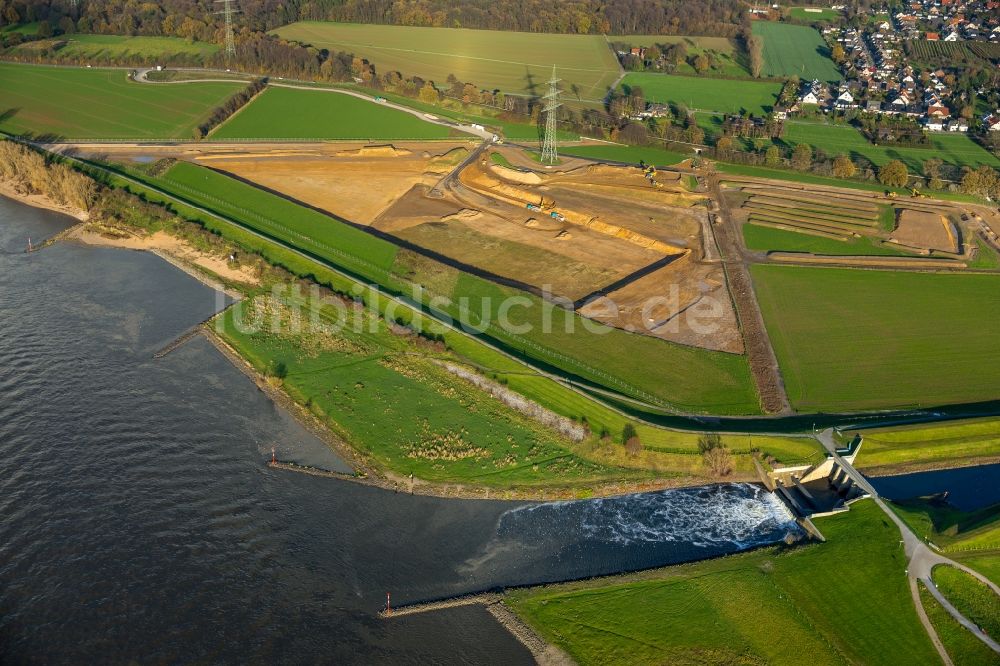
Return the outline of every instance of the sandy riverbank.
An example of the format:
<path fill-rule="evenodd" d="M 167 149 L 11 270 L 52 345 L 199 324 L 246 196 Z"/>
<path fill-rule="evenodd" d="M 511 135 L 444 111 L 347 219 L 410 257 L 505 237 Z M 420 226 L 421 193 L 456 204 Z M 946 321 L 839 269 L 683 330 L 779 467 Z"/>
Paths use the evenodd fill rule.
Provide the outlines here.
<path fill-rule="evenodd" d="M 80 221 L 86 221 L 90 218 L 87 212 L 78 208 L 59 204 L 44 194 L 34 194 L 23 191 L 12 182 L 0 180 L 0 196 L 4 196 L 30 206 L 64 214 Z"/>
<path fill-rule="evenodd" d="M 67 238 L 91 245 L 146 251 L 166 254 L 183 262 L 201 268 L 226 280 L 255 286 L 260 284 L 260 275 L 251 267 L 234 265 L 226 258 L 199 251 L 183 240 L 162 231 L 143 236 L 130 233 L 121 235 L 102 233 L 88 225 L 80 225 L 67 235 Z M 212 284 L 214 289 L 219 286 Z"/>

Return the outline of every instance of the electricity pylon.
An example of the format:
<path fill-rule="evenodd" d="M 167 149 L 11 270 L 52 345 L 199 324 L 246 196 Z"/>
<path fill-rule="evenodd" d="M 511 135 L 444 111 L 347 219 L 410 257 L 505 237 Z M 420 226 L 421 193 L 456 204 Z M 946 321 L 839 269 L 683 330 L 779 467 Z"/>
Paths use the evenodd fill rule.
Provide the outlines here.
<path fill-rule="evenodd" d="M 238 13 L 239 10 L 233 8 L 233 0 L 213 0 L 217 3 L 223 3 L 223 10 L 215 13 L 223 15 L 225 20 L 225 52 L 228 59 L 235 58 L 235 45 L 233 29 L 233 14 Z"/>
<path fill-rule="evenodd" d="M 552 76 L 549 82 L 549 88 L 547 93 L 544 97 L 545 103 L 543 110 L 546 115 L 546 120 L 541 157 L 542 163 L 554 164 L 558 163 L 557 140 L 557 110 L 561 105 L 559 98 L 560 91 L 557 85 L 560 81 L 556 76 L 556 69 L 553 64 Z"/>

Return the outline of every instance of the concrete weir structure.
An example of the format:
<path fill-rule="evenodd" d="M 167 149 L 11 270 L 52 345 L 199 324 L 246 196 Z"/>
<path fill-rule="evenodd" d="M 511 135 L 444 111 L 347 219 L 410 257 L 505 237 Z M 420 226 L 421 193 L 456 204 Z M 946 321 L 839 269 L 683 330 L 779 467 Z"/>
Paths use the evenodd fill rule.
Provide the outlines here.
<path fill-rule="evenodd" d="M 809 519 L 814 516 L 823 516 L 848 510 L 849 504 L 856 500 L 869 496 L 868 492 L 857 484 L 849 472 L 840 461 L 852 466 L 863 442 L 861 436 L 856 436 L 848 446 L 837 450 L 837 457 L 830 453 L 821 461 L 812 465 L 778 466 L 768 468 L 756 461 L 757 470 L 767 488 L 780 496 L 800 520 L 800 524 L 817 538 L 823 539 Z"/>

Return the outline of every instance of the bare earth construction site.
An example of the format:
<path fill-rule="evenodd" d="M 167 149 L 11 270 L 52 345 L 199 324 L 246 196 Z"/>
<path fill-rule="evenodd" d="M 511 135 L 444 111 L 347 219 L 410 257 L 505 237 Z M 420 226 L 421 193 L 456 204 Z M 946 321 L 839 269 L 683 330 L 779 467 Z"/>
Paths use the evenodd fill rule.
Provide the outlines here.
<path fill-rule="evenodd" d="M 678 172 L 659 173 L 654 184 L 640 170 L 570 159 L 555 169 L 543 170 L 518 148 L 469 149 L 468 144 L 396 145 L 373 146 L 331 145 L 266 152 L 205 151 L 193 161 L 231 174 L 394 239 L 410 251 L 497 281 L 532 292 L 608 325 L 706 349 L 742 353 L 743 348 L 717 251 L 713 253 L 704 194 L 690 191 Z M 712 322 L 699 327 L 697 314 Z"/>
<path fill-rule="evenodd" d="M 757 264 L 818 265 L 902 271 L 963 271 L 996 246 L 987 212 L 971 206 L 819 186 L 804 186 L 751 177 L 721 176 L 682 164 L 660 171 L 570 158 L 543 168 L 534 153 L 517 146 L 450 140 L 375 144 L 363 142 L 245 144 L 205 142 L 196 146 L 75 146 L 79 151 L 121 162 L 184 161 L 206 167 L 305 206 L 400 246 L 396 269 L 431 294 L 462 296 L 461 276 L 469 275 L 535 295 L 554 305 L 610 327 L 693 348 L 746 356 L 763 412 L 789 415 L 797 407 L 790 401 L 782 374 L 789 361 L 771 347 L 775 314 L 762 312 L 757 302 L 758 275 L 750 270 Z"/>

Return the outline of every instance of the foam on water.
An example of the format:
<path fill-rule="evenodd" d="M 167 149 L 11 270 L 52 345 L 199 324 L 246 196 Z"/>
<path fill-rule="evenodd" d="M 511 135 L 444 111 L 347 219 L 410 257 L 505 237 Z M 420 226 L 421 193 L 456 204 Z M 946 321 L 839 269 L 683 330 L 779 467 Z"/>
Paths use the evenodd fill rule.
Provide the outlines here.
<path fill-rule="evenodd" d="M 627 496 L 524 506 L 510 510 L 501 516 L 498 528 L 499 535 L 542 536 L 531 533 L 557 525 L 559 529 L 579 534 L 582 540 L 625 546 L 646 543 L 680 542 L 706 548 L 720 546 L 741 549 L 774 542 L 776 533 L 802 533 L 790 511 L 777 497 L 755 485 L 741 483 L 694 488 L 676 489 Z"/>

